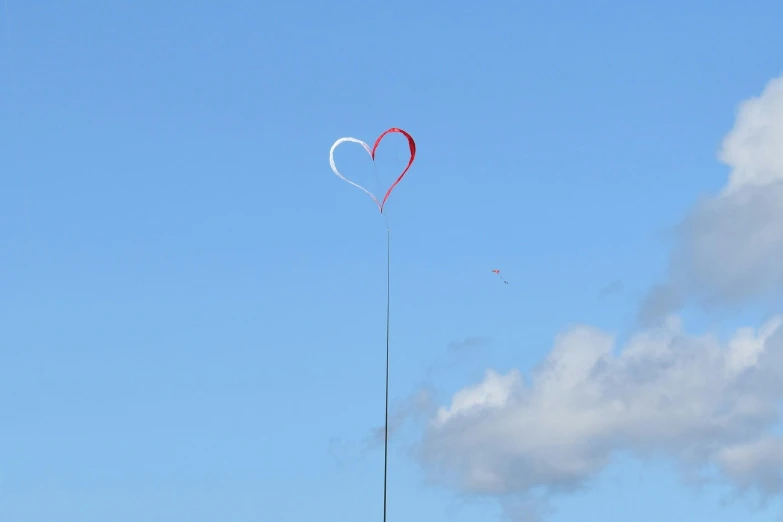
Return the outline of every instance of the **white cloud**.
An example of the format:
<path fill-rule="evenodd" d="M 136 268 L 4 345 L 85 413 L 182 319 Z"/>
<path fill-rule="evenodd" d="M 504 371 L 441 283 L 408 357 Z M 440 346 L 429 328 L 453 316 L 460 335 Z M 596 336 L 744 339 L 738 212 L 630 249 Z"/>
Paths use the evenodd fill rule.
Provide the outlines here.
<path fill-rule="evenodd" d="M 783 441 L 772 433 L 780 415 L 778 403 L 783 397 L 783 319 L 775 316 L 758 330 L 740 329 L 725 345 L 712 336 L 691 336 L 682 332 L 678 320 L 670 318 L 665 325 L 636 334 L 619 353 L 614 353 L 615 342 L 609 334 L 587 326 L 576 327 L 558 337 L 552 351 L 528 384 L 516 369 L 502 375 L 489 369 L 481 382 L 455 393 L 448 407 L 443 407 L 431 418 L 418 453 L 431 478 L 466 493 L 527 498 L 535 491 L 554 492 L 578 488 L 608 465 L 616 452 L 666 454 L 687 467 L 720 469 L 724 478 L 741 490 L 755 490 L 768 495 L 782 492 Z"/>
<path fill-rule="evenodd" d="M 719 158 L 732 169 L 727 185 L 718 195 L 708 198 L 696 206 L 684 221 L 670 263 L 668 281 L 652 290 L 642 305 L 639 317 L 647 324 L 659 319 L 691 300 L 712 304 L 741 302 L 755 297 L 771 295 L 783 290 L 783 76 L 770 82 L 759 97 L 750 99 L 740 104 L 734 127 L 724 139 Z"/>

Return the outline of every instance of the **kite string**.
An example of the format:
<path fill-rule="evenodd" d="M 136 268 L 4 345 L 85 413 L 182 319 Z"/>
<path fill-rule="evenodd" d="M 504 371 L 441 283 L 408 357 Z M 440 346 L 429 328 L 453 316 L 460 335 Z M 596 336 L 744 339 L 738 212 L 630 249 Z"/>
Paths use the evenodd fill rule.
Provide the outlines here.
<path fill-rule="evenodd" d="M 385 410 L 384 433 L 384 462 L 383 485 L 383 522 L 387 522 L 388 460 L 388 428 L 389 406 L 389 372 L 390 350 L 390 228 L 386 209 L 380 213 L 383 215 L 387 230 L 387 266 L 386 311 L 386 352 L 385 375 Z M 379 190 L 381 189 L 377 166 L 374 160 L 373 164 L 376 184 Z"/>
<path fill-rule="evenodd" d="M 385 393 L 385 412 L 384 435 L 384 478 L 383 493 L 384 497 L 383 506 L 383 522 L 386 522 L 387 514 L 387 487 L 388 465 L 388 428 L 389 394 L 389 368 L 390 310 L 390 229 L 388 225 L 388 219 L 386 219 L 387 229 L 387 302 L 386 325 L 386 360 Z"/>

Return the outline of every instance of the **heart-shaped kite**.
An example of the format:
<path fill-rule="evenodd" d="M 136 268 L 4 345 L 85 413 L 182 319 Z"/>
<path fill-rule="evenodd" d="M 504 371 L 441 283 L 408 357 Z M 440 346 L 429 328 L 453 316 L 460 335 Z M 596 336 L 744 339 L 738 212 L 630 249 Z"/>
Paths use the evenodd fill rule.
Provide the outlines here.
<path fill-rule="evenodd" d="M 344 137 L 337 140 L 330 149 L 330 164 L 334 173 L 340 178 L 363 191 L 371 197 L 378 207 L 381 213 L 387 199 L 394 188 L 402 179 L 410 167 L 414 160 L 416 151 L 416 144 L 410 134 L 403 130 L 398 128 L 391 128 L 379 136 L 376 140 L 372 149 L 364 142 L 358 139 L 350 137 Z M 335 164 L 333 154 L 337 146 L 345 142 L 351 142 L 360 144 L 369 154 L 374 163 L 376 149 L 385 135 L 392 132 L 402 133 L 407 139 L 409 144 L 410 154 L 410 158 L 406 167 L 394 183 L 388 189 L 380 205 L 377 199 L 369 190 L 348 179 L 339 172 Z"/>

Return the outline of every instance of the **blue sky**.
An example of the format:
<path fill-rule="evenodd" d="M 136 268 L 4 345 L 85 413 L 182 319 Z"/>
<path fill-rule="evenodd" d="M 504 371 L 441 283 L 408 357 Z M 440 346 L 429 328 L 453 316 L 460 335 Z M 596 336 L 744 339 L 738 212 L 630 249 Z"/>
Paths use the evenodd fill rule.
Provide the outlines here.
<path fill-rule="evenodd" d="M 620 2 L 377 3 L 259 2 L 6 2 L 0 76 L 0 519 L 16 522 L 91 521 L 366 521 L 381 517 L 382 449 L 366 442 L 383 420 L 386 229 L 370 198 L 333 176 L 326 157 L 333 140 L 348 135 L 370 142 L 390 126 L 408 130 L 418 142 L 416 162 L 387 202 L 392 234 L 392 405 L 397 408 L 423 384 L 437 390 L 438 404 L 448 405 L 452 393 L 482 379 L 485 369 L 531 371 L 547 356 L 559 331 L 579 322 L 624 335 L 634 328 L 638 302 L 666 272 L 673 228 L 703 196 L 723 188 L 730 170 L 715 155 L 734 123 L 737 107 L 783 71 L 780 2 L 657 2 L 654 6 Z M 724 489 L 688 487 L 665 459 L 613 463 L 584 490 L 554 498 L 552 520 L 773 520 L 777 510 L 752 510 L 745 500 L 722 505 Z M 394 439 L 390 455 L 390 520 L 501 520 L 501 502 L 491 496 L 474 498 L 429 481 L 411 450 L 418 436 L 414 426 Z M 771 312 L 759 304 L 719 317 L 691 309 L 683 312 L 690 329 L 733 328 Z M 392 135 L 381 147 L 378 170 L 386 187 L 406 153 L 404 140 Z M 361 149 L 345 145 L 336 156 L 346 175 L 374 183 Z M 477 352 L 450 364 L 449 345 L 475 336 L 490 340 Z M 490 273 L 499 267 L 511 284 L 505 286 Z"/>

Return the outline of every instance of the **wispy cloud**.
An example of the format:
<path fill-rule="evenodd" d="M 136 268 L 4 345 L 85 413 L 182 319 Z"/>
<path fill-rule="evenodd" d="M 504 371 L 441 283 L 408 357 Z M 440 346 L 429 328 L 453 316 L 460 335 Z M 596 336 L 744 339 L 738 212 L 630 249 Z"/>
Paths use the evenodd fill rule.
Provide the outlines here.
<path fill-rule="evenodd" d="M 425 420 L 430 415 L 437 409 L 434 394 L 431 389 L 423 387 L 401 401 L 396 405 L 390 413 L 388 425 L 388 435 L 390 438 L 395 435 L 400 428 L 410 420 L 417 421 Z M 385 435 L 383 426 L 375 428 L 373 438 L 375 443 L 379 444 L 383 443 Z"/>
<path fill-rule="evenodd" d="M 598 298 L 601 300 L 609 298 L 618 294 L 621 294 L 625 289 L 623 282 L 620 280 L 615 280 L 603 287 L 598 294 Z"/>
<path fill-rule="evenodd" d="M 460 340 L 449 343 L 449 351 L 457 353 L 472 352 L 487 347 L 491 342 L 490 338 L 482 336 L 470 336 Z"/>

